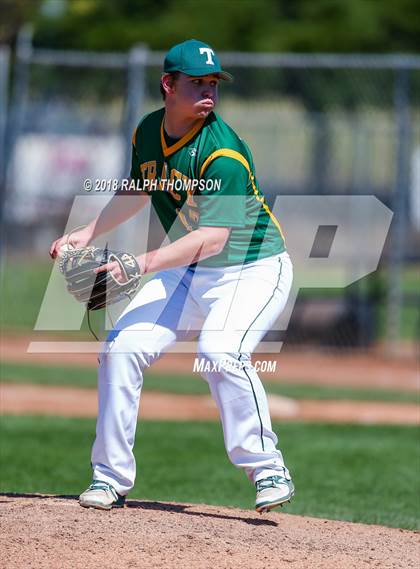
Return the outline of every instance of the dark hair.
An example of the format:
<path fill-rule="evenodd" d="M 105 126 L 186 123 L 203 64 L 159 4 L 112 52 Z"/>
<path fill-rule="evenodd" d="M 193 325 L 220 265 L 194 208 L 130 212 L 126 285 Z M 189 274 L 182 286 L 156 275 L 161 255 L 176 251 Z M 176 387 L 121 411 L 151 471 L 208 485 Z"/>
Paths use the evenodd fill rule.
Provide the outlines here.
<path fill-rule="evenodd" d="M 174 71 L 176 72 L 167 73 L 171 78 L 174 83 L 179 77 L 180 73 L 179 71 L 178 71 Z M 164 101 L 166 97 L 166 93 L 164 89 L 162 83 L 162 79 L 160 82 L 160 92 L 162 96 L 162 98 Z"/>

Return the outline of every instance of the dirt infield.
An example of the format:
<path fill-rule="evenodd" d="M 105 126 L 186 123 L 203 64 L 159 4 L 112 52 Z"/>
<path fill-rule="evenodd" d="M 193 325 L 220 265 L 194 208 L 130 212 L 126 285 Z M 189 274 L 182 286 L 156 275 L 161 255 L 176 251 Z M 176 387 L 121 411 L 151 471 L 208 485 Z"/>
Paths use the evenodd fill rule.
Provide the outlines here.
<path fill-rule="evenodd" d="M 393 389 L 404 391 L 417 391 L 420 386 L 418 363 L 415 359 L 388 360 L 371 354 L 354 353 L 345 355 L 340 354 L 312 352 L 308 350 L 291 352 L 286 349 L 279 354 L 255 354 L 254 359 L 275 361 L 276 365 L 275 373 L 261 373 L 261 377 L 270 381 L 330 386 Z M 276 420 L 298 420 L 369 424 L 420 424 L 420 407 L 414 404 L 359 401 L 294 400 L 272 394 L 269 398 L 272 418 Z M 96 390 L 28 385 L 8 385 L 4 383 L 1 387 L 1 409 L 2 413 L 23 414 L 28 413 L 96 417 L 97 401 Z M 146 419 L 198 420 L 215 419 L 219 416 L 215 406 L 210 397 L 146 392 L 142 395 L 141 416 Z M 37 335 L 27 336 L 9 335 L 2 338 L 1 360 L 26 364 L 97 367 L 97 355 L 93 353 L 31 353 L 27 351 L 31 342 L 41 340 Z M 152 366 L 148 373 L 192 374 L 195 354 L 167 354 Z M 48 346 L 48 339 L 43 335 L 43 339 Z M 7 376 L 1 379 L 7 383 Z M 50 338 L 54 343 L 58 338 Z"/>
<path fill-rule="evenodd" d="M 270 414 L 273 420 L 290 421 L 313 421 L 367 424 L 420 424 L 420 408 L 417 404 L 334 400 L 329 401 L 303 400 L 298 401 L 274 395 L 269 395 Z M 0 388 L 0 412 L 4 414 L 26 414 L 59 415 L 74 417 L 97 417 L 97 394 L 95 389 L 82 389 L 74 387 L 2 384 Z M 180 420 L 216 420 L 219 416 L 215 403 L 210 396 L 192 395 L 181 395 L 155 392 L 146 392 L 142 394 L 140 413 L 142 419 Z"/>
<path fill-rule="evenodd" d="M 151 569 L 177 569 L 185 567 L 196 569 L 280 569 L 288 567 L 295 569 L 360 569 L 364 568 L 397 569 L 418 567 L 420 563 L 419 535 L 411 531 L 297 516 L 274 512 L 261 516 L 251 511 L 199 505 L 153 502 L 130 500 L 125 508 L 108 512 L 82 509 L 74 498 L 69 496 L 55 497 L 36 495 L 4 495 L 0 496 L 1 546 L 1 566 L 5 569 L 35 568 L 86 569 L 144 568 Z"/>
<path fill-rule="evenodd" d="M 414 391 L 420 388 L 420 378 L 418 360 L 414 357 L 402 359 L 388 359 L 374 353 L 322 353 L 307 349 L 303 351 L 291 351 L 286 347 L 278 354 L 255 354 L 253 359 L 276 361 L 276 373 L 261 373 L 261 377 L 271 381 L 306 384 L 391 389 Z M 1 359 L 26 364 L 48 364 L 62 366 L 84 366 L 97 367 L 97 355 L 92 353 L 28 353 L 28 347 L 31 342 L 41 340 L 36 336 L 4 335 L 1 340 Z M 167 354 L 150 368 L 150 373 L 192 373 L 195 354 Z M 43 336 L 44 341 L 49 340 Z"/>

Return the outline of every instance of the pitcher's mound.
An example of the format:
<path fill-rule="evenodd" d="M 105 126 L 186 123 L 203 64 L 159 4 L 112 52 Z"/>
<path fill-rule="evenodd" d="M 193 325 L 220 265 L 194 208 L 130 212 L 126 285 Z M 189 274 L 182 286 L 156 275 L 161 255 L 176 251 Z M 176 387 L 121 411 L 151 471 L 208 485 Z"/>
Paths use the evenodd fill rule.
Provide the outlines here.
<path fill-rule="evenodd" d="M 405 530 L 303 517 L 274 512 L 261 516 L 255 512 L 202 505 L 167 503 L 129 500 L 125 508 L 107 512 L 81 508 L 74 497 L 65 496 L 19 495 L 4 495 L 0 495 L 1 536 L 1 566 L 5 568 L 116 569 L 138 568 L 147 569 L 280 569 L 288 567 L 295 569 L 416 568 L 420 565 L 418 534 Z"/>

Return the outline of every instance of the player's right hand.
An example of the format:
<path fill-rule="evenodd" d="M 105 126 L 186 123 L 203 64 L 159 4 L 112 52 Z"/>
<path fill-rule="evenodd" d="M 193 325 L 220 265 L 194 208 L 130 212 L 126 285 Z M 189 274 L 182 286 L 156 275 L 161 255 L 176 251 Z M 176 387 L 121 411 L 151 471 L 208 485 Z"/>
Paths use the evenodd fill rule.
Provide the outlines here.
<path fill-rule="evenodd" d="M 51 245 L 49 252 L 50 256 L 54 259 L 59 255 L 61 249 L 64 245 L 68 245 L 73 248 L 80 248 L 85 247 L 89 244 L 92 239 L 92 233 L 89 227 L 86 227 L 77 231 L 66 234 L 62 237 L 54 241 Z"/>

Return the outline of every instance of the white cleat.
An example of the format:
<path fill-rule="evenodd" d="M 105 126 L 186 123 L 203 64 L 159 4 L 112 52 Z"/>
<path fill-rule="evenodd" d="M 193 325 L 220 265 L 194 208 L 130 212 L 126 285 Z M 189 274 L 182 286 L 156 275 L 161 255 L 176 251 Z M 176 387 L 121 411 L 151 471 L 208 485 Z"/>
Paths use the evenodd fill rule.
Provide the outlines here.
<path fill-rule="evenodd" d="M 294 486 L 292 480 L 288 479 L 283 476 L 278 475 L 265 478 L 256 482 L 256 491 L 257 489 L 255 509 L 260 513 L 267 512 L 290 501 L 294 494 Z"/>
<path fill-rule="evenodd" d="M 116 507 L 124 507 L 125 496 L 121 496 L 109 483 L 97 480 L 93 480 L 92 484 L 79 496 L 79 503 L 82 507 L 109 510 Z"/>

